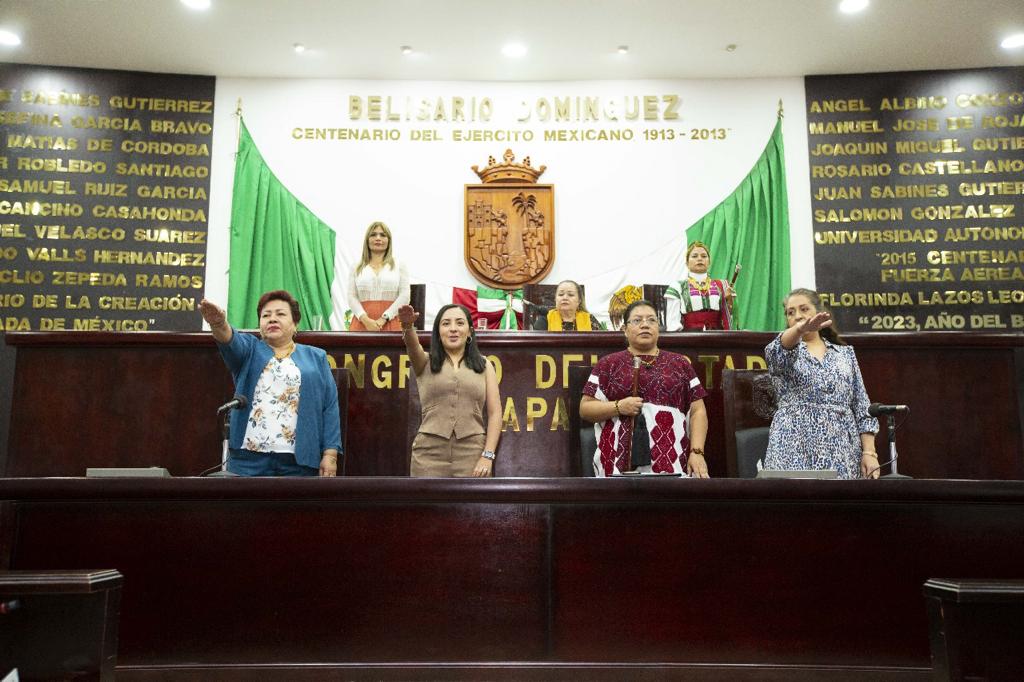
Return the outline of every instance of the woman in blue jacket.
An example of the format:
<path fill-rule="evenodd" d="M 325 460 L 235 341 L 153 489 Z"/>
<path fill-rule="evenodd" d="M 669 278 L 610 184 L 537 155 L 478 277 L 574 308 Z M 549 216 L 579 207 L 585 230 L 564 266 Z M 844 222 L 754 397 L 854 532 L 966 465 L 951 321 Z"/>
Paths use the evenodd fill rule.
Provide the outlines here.
<path fill-rule="evenodd" d="M 234 381 L 236 393 L 247 397 L 248 407 L 233 412 L 230 423 L 228 472 L 249 476 L 334 476 L 337 472 L 341 438 L 337 389 L 324 349 L 294 343 L 301 314 L 299 304 L 288 291 L 278 290 L 264 293 L 257 305 L 260 329 L 259 338 L 247 333 L 238 333 L 228 324 L 224 310 L 206 299 L 201 300 L 200 308 Z"/>

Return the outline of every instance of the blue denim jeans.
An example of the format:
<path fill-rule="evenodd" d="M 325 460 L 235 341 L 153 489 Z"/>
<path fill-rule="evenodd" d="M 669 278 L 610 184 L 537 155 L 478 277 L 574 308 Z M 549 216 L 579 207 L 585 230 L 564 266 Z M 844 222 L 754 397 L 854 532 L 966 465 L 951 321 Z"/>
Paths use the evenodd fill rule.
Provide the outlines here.
<path fill-rule="evenodd" d="M 269 476 L 319 476 L 319 469 L 304 466 L 297 464 L 294 455 L 290 453 L 265 453 L 233 448 L 229 450 L 227 468 L 229 472 L 244 476 L 264 477 Z"/>

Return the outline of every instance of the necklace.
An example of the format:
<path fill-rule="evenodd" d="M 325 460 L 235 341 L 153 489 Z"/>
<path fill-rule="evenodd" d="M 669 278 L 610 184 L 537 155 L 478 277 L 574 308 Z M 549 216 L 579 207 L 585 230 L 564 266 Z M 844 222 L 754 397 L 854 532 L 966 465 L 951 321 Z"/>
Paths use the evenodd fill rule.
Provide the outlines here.
<path fill-rule="evenodd" d="M 708 296 L 710 293 L 710 278 L 706 278 L 699 280 L 689 276 L 689 282 L 692 287 L 696 289 L 702 297 Z"/>
<path fill-rule="evenodd" d="M 287 358 L 295 351 L 296 345 L 294 341 L 291 341 L 287 347 L 282 351 L 277 350 L 279 349 L 274 349 L 275 359 L 279 360 L 283 360 Z"/>
<path fill-rule="evenodd" d="M 641 365 L 649 368 L 654 366 L 660 354 L 660 350 L 659 352 L 652 355 L 648 356 L 637 354 L 633 354 L 633 357 L 639 360 Z M 645 357 L 650 357 L 650 359 L 646 361 Z"/>

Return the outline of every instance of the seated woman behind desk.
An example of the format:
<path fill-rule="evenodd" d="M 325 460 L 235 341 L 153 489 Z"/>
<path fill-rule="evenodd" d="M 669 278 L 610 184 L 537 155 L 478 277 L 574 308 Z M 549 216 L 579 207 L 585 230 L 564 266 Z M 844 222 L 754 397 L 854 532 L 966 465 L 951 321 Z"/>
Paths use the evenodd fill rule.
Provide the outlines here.
<path fill-rule="evenodd" d="M 381 222 L 373 222 L 366 231 L 360 262 L 350 274 L 348 285 L 348 302 L 353 315 L 349 331 L 398 331 L 400 327 L 396 317 L 398 308 L 410 302 L 410 285 L 405 265 L 397 261 L 392 254 L 393 241 L 391 233 L 387 226 Z"/>
<path fill-rule="evenodd" d="M 788 327 L 765 348 L 765 357 L 778 394 L 778 407 L 771 424 L 768 447 L 764 462 L 765 469 L 788 470 L 833 469 L 844 479 L 879 476 L 879 464 L 873 439 L 879 428 L 877 419 L 868 415 L 869 400 L 853 348 L 843 341 L 834 327 L 830 314 L 823 306 L 816 291 L 796 288 L 787 296 L 784 305 Z"/>
<path fill-rule="evenodd" d="M 549 331 L 585 331 L 602 330 L 599 322 L 586 308 L 583 295 L 578 284 L 572 280 L 564 280 L 557 285 L 555 296 L 555 306 L 547 311 L 545 315 L 537 317 L 534 321 L 533 326 L 534 330 Z"/>
<path fill-rule="evenodd" d="M 675 331 L 726 330 L 731 328 L 731 308 L 736 294 L 727 281 L 709 279 L 710 255 L 708 248 L 703 242 L 695 241 L 686 249 L 688 275 L 687 279 L 679 282 L 676 287 L 669 287 L 665 294 L 667 331 Z"/>
<path fill-rule="evenodd" d="M 334 476 L 337 470 L 341 439 L 337 385 L 331 373 L 325 351 L 319 348 L 295 343 L 296 326 L 302 317 L 299 304 L 286 290 L 263 293 L 257 305 L 260 328 L 260 339 L 246 333 L 237 333 L 227 322 L 224 310 L 204 298 L 200 308 L 234 381 L 236 393 L 246 397 L 249 406 L 231 413 L 227 470 L 232 473 L 249 476 Z"/>
<path fill-rule="evenodd" d="M 409 305 L 403 305 L 398 312 L 405 344 L 416 379 L 422 410 L 421 424 L 412 445 L 410 475 L 416 477 L 491 477 L 502 424 L 501 403 L 495 369 L 478 349 L 469 311 L 461 305 L 449 304 L 441 308 L 434 319 L 429 356 L 421 346 L 414 323 L 419 314 Z"/>

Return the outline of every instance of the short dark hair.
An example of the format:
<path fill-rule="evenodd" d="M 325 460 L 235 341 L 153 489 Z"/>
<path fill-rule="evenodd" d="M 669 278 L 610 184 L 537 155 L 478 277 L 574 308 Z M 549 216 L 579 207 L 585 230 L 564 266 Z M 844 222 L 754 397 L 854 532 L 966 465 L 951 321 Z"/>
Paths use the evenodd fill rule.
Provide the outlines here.
<path fill-rule="evenodd" d="M 472 322 L 472 316 L 469 310 L 464 306 L 455 303 L 442 306 L 435 316 L 432 329 L 431 342 L 429 353 L 431 372 L 436 374 L 441 371 L 446 354 L 440 338 L 440 323 L 444 313 L 453 308 L 459 308 L 465 315 L 469 329 L 470 336 L 467 341 L 463 357 L 463 362 L 477 373 L 483 372 L 486 367 L 486 360 L 479 351 L 474 341 L 476 337 Z"/>
<path fill-rule="evenodd" d="M 640 299 L 629 304 L 626 308 L 623 314 L 623 323 L 628 324 L 632 312 L 635 308 L 644 306 L 649 307 L 654 310 L 656 314 L 658 309 L 649 301 L 645 299 Z M 660 327 L 660 321 L 659 323 L 659 329 Z"/>
<path fill-rule="evenodd" d="M 271 301 L 281 301 L 287 303 L 290 309 L 293 323 L 297 326 L 301 319 L 301 313 L 298 301 L 287 290 L 274 290 L 264 293 L 260 298 L 257 305 L 257 318 L 261 315 L 262 310 L 265 305 Z"/>

